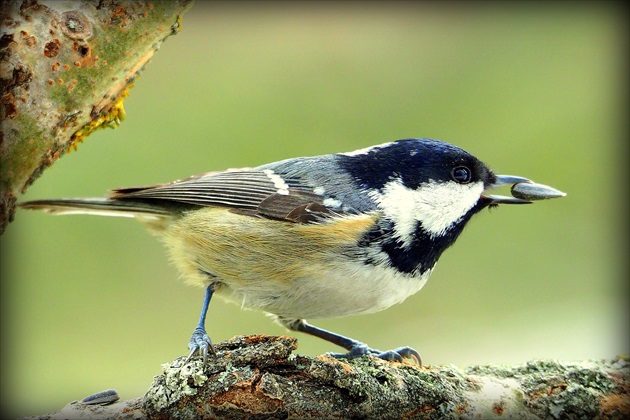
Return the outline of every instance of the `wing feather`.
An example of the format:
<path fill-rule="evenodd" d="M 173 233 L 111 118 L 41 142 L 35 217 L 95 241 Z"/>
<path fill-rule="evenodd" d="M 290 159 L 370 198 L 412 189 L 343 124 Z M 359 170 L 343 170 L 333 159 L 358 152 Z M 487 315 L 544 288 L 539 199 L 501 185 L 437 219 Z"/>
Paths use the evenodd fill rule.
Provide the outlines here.
<path fill-rule="evenodd" d="M 214 205 L 230 207 L 239 213 L 299 223 L 307 223 L 316 222 L 334 213 L 323 204 L 323 198 L 313 192 L 314 186 L 300 184 L 297 179 L 284 179 L 276 174 L 271 175 L 263 170 L 247 169 L 207 173 L 171 183 L 140 187 L 119 188 L 112 191 L 110 199 L 124 201 L 164 201 L 196 206 L 210 206 Z"/>

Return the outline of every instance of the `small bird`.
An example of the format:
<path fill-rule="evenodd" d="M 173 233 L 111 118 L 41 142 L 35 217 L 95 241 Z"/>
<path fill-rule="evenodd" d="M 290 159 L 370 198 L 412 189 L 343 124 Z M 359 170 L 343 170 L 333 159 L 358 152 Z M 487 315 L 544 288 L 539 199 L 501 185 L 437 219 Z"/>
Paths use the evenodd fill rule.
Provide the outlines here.
<path fill-rule="evenodd" d="M 51 199 L 23 202 L 20 207 L 58 214 L 87 214 L 132 217 L 143 223 L 164 241 L 177 267 L 187 281 L 205 288 L 201 316 L 189 342 L 188 361 L 199 352 L 205 366 L 209 352 L 215 352 L 205 327 L 206 314 L 211 299 L 215 294 L 247 308 L 268 312 L 285 328 L 319 337 L 345 349 L 346 353 L 328 353 L 335 357 L 352 358 L 368 354 L 392 361 L 408 359 L 421 365 L 420 353 L 408 346 L 382 352 L 361 342 L 314 326 L 305 320 L 378 312 L 401 302 L 424 286 L 441 254 L 454 243 L 472 216 L 485 208 L 505 204 L 527 204 L 530 200 L 563 196 L 561 192 L 518 176 L 496 175 L 478 159 L 459 147 L 434 139 L 412 138 L 382 144 L 351 152 L 289 159 L 260 166 L 207 173 L 165 184 L 114 189 L 107 198 Z M 488 188 L 513 184 L 513 197 L 483 194 Z"/>

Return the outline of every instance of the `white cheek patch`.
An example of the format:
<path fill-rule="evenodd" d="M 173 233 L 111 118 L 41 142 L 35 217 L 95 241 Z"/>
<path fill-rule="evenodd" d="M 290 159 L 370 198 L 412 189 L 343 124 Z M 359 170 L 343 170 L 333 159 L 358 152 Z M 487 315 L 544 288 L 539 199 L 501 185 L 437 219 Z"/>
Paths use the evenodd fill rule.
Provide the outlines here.
<path fill-rule="evenodd" d="M 273 182 L 274 186 L 277 190 L 277 193 L 283 195 L 289 195 L 289 187 L 281 176 L 275 174 L 273 170 L 269 169 L 265 169 L 264 172 L 267 177 Z"/>
<path fill-rule="evenodd" d="M 416 189 L 410 189 L 403 185 L 400 178 L 387 183 L 381 192 L 377 192 L 372 195 L 386 216 L 394 222 L 395 235 L 408 247 L 411 243 L 419 221 L 424 229 L 432 238 L 442 235 L 448 231 L 453 224 L 461 219 L 478 201 L 484 189 L 483 182 L 461 184 L 454 182 L 437 182 L 432 180 L 422 184 Z"/>

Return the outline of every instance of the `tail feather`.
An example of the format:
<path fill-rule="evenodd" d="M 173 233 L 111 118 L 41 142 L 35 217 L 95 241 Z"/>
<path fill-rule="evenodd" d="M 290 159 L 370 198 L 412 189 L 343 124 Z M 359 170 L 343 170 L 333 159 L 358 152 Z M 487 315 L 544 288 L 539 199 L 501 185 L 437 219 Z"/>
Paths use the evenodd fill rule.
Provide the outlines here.
<path fill-rule="evenodd" d="M 143 202 L 115 200 L 104 198 L 80 198 L 76 199 L 49 199 L 29 201 L 18 204 L 21 208 L 34 210 L 38 210 L 57 215 L 74 214 L 87 214 L 107 216 L 130 217 L 153 215 L 156 216 L 167 216 L 171 214 L 165 206 Z"/>

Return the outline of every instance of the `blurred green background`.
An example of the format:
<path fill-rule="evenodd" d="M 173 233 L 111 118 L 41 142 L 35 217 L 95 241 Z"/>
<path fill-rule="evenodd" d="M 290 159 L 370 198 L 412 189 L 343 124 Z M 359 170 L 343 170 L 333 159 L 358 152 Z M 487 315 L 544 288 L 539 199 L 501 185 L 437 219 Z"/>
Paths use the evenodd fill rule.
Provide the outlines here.
<path fill-rule="evenodd" d="M 445 253 L 426 287 L 403 303 L 378 314 L 321 321 L 315 324 L 355 337 L 383 350 L 407 344 L 420 350 L 426 364 L 520 363 L 537 357 L 570 360 L 606 358 L 628 352 L 627 209 L 626 23 L 612 3 L 521 4 L 479 3 L 344 3 L 300 4 L 199 2 L 183 16 L 182 32 L 167 40 L 137 82 L 125 104 L 128 117 L 119 129 L 98 131 L 52 167 L 28 190 L 23 199 L 102 195 L 113 187 L 165 182 L 206 171 L 259 164 L 296 156 L 341 152 L 406 137 L 434 137 L 461 146 L 489 164 L 497 173 L 521 175 L 568 192 L 567 198 L 525 206 L 502 207 L 476 217 L 454 247 Z M 124 400 L 144 394 L 163 363 L 186 353 L 188 340 L 197 320 L 204 291 L 181 283 L 161 244 L 133 220 L 79 216 L 54 217 L 41 213 L 20 211 L 2 238 L 2 408 L 7 415 L 40 414 L 107 388 L 116 388 Z M 263 314 L 215 300 L 208 311 L 208 331 L 216 342 L 241 334 L 286 334 Z M 300 354 L 315 355 L 338 348 L 298 333 Z"/>

